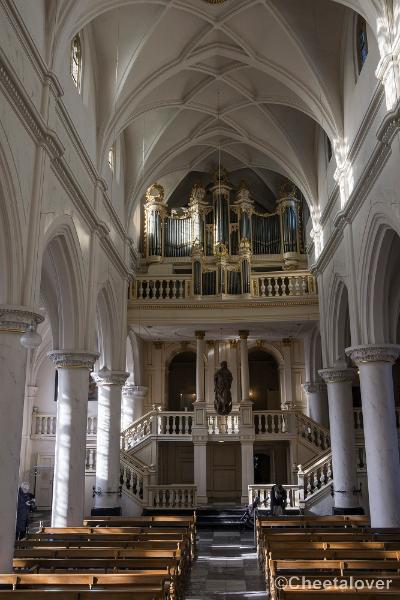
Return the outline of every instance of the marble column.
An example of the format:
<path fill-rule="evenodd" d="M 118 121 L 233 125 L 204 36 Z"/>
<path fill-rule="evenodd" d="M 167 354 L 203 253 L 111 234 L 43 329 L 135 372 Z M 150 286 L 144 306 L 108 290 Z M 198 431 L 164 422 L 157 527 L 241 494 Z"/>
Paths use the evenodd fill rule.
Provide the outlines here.
<path fill-rule="evenodd" d="M 122 389 L 122 407 L 121 430 L 125 429 L 135 421 L 143 416 L 144 412 L 144 403 L 149 387 L 126 383 Z"/>
<path fill-rule="evenodd" d="M 352 382 L 355 376 L 355 369 L 343 368 L 320 369 L 319 374 L 327 384 L 331 441 L 333 478 L 334 484 L 334 506 L 342 512 L 359 507 L 358 494 L 354 493 L 357 489 L 357 464 L 353 410 L 352 391 Z"/>
<path fill-rule="evenodd" d="M 43 320 L 42 316 L 22 308 L 6 306 L 0 306 L 0 379 L 1 383 L 0 404 L 0 454 L 1 458 L 0 481 L 0 521 L 1 525 L 0 536 L 0 573 L 12 572 L 12 560 L 14 549 L 16 522 L 17 499 L 19 482 L 19 471 L 26 373 L 27 351 L 20 343 L 21 334 L 25 333 L 31 326 L 35 326 Z"/>
<path fill-rule="evenodd" d="M 400 345 L 374 345 L 358 346 L 346 349 L 348 355 L 359 368 L 365 443 L 371 522 L 371 527 L 400 527 L 400 468 L 398 435 L 396 423 L 392 367 L 400 352 Z"/>
<path fill-rule="evenodd" d="M 121 420 L 121 403 L 122 387 L 129 376 L 129 373 L 117 371 L 110 371 L 104 368 L 92 375 L 98 386 L 98 407 L 96 461 L 95 508 L 117 508 L 120 504 L 119 488 L 120 484 L 120 442 Z"/>
<path fill-rule="evenodd" d="M 326 384 L 319 382 L 315 383 L 311 382 L 306 382 L 303 386 L 304 392 L 306 393 L 310 418 L 327 428 L 329 428 L 329 411 L 326 393 Z"/>
<path fill-rule="evenodd" d="M 205 331 L 195 331 L 196 340 L 197 344 L 196 353 L 196 402 L 205 402 L 205 341 L 204 339 L 205 335 Z"/>
<path fill-rule="evenodd" d="M 25 390 L 24 409 L 22 434 L 21 449 L 20 462 L 19 477 L 21 481 L 27 481 L 32 485 L 30 470 L 31 451 L 32 415 L 40 387 L 32 385 L 27 385 Z"/>
<path fill-rule="evenodd" d="M 84 516 L 85 470 L 87 417 L 88 387 L 89 375 L 98 356 L 97 354 L 78 351 L 74 352 L 57 350 L 47 354 L 58 370 L 57 425 L 55 449 L 55 461 L 53 487 L 52 516 L 51 523 L 53 527 L 81 526 Z"/>
<path fill-rule="evenodd" d="M 247 342 L 249 331 L 245 330 L 239 330 L 240 342 L 240 353 L 241 375 L 241 402 L 249 402 L 249 371 L 248 348 Z"/>

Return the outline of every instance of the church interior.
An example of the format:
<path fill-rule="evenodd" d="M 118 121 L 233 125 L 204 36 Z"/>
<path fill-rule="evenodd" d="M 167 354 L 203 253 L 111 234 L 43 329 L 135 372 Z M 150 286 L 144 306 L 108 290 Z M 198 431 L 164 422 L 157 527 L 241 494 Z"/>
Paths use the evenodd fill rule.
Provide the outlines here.
<path fill-rule="evenodd" d="M 400 547 L 400 0 L 0 0 L 0 599 L 52 596 L 55 600 L 123 600 L 279 600 L 400 597 L 399 555 Z"/>

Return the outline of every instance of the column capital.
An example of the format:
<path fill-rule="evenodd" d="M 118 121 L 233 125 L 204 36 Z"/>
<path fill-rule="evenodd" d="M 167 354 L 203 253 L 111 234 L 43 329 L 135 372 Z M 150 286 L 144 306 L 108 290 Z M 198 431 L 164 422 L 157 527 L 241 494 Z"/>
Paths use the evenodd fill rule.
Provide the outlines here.
<path fill-rule="evenodd" d="M 75 351 L 53 350 L 47 354 L 48 358 L 53 361 L 57 369 L 85 369 L 89 371 L 92 371 L 95 362 L 98 358 L 100 354 L 91 352 L 79 351 Z"/>
<path fill-rule="evenodd" d="M 342 368 L 339 367 L 335 368 L 331 368 L 319 370 L 318 372 L 321 377 L 327 384 L 347 382 L 353 382 L 355 378 L 355 370 L 351 368 Z"/>
<path fill-rule="evenodd" d="M 92 376 L 98 387 L 118 386 L 121 387 L 125 384 L 126 381 L 129 376 L 129 373 L 122 371 L 113 371 L 109 370 L 104 367 L 99 371 L 92 373 Z"/>
<path fill-rule="evenodd" d="M 195 335 L 196 339 L 201 340 L 203 340 L 205 336 L 205 331 L 196 330 L 195 333 Z"/>
<path fill-rule="evenodd" d="M 239 330 L 239 336 L 241 340 L 247 340 L 249 335 L 249 331 L 247 330 Z"/>
<path fill-rule="evenodd" d="M 377 344 L 375 345 L 363 345 L 346 348 L 345 352 L 355 364 L 359 365 L 367 363 L 382 362 L 393 364 L 397 359 L 400 353 L 400 345 L 390 344 Z"/>
<path fill-rule="evenodd" d="M 324 390 L 326 386 L 326 384 L 322 382 L 305 382 L 302 387 L 307 394 L 316 393 L 318 393 Z"/>
<path fill-rule="evenodd" d="M 148 387 L 128 383 L 123 386 L 122 391 L 123 396 L 129 397 L 130 396 L 143 398 L 147 395 L 148 389 Z"/>
<path fill-rule="evenodd" d="M 32 327 L 36 329 L 37 325 L 44 321 L 43 315 L 32 311 L 28 307 L 5 305 L 0 305 L 0 332 L 24 333 Z"/>

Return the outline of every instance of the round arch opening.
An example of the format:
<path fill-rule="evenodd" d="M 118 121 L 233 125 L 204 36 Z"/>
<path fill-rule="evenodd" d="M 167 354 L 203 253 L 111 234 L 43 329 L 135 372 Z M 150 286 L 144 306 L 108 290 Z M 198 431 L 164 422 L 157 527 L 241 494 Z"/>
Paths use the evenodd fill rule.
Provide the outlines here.
<path fill-rule="evenodd" d="M 196 352 L 187 350 L 179 353 L 171 360 L 168 370 L 168 410 L 176 411 L 193 410 L 193 402 L 195 401 L 196 387 Z"/>
<path fill-rule="evenodd" d="M 276 360 L 273 355 L 266 350 L 261 348 L 254 348 L 249 350 L 249 367 L 250 389 L 250 399 L 253 401 L 253 410 L 281 410 L 281 405 L 279 368 Z"/>

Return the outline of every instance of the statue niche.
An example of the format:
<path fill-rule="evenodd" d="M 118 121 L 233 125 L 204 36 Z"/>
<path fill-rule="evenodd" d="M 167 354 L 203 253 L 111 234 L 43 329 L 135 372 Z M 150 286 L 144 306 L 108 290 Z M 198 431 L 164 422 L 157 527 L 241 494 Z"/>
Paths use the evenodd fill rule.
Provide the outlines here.
<path fill-rule="evenodd" d="M 216 372 L 214 376 L 214 387 L 215 395 L 214 406 L 217 414 L 222 415 L 226 415 L 230 414 L 232 407 L 231 385 L 233 378 L 231 373 L 227 366 L 227 362 L 222 360 L 220 367 Z"/>

